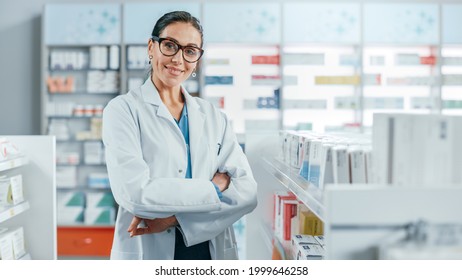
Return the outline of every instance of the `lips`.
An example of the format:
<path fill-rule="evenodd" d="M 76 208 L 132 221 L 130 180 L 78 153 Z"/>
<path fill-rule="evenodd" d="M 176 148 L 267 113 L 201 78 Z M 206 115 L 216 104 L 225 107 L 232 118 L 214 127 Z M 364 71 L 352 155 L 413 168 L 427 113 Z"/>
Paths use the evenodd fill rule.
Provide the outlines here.
<path fill-rule="evenodd" d="M 165 67 L 170 74 L 176 76 L 178 76 L 185 72 L 185 71 L 175 67 L 169 66 L 165 66 Z"/>

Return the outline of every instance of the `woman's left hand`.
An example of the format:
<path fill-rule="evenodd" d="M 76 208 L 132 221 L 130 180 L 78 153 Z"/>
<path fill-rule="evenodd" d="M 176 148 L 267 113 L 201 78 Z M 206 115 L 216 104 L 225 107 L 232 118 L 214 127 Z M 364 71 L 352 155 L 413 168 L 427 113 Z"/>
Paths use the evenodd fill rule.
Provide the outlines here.
<path fill-rule="evenodd" d="M 132 221 L 127 231 L 129 232 L 131 237 L 139 235 L 155 233 L 159 233 L 164 231 L 173 226 L 179 225 L 175 216 L 171 216 L 166 218 L 158 218 L 150 220 L 151 219 L 144 219 L 134 216 Z M 142 227 L 138 228 L 138 226 L 143 220 L 147 227 Z"/>

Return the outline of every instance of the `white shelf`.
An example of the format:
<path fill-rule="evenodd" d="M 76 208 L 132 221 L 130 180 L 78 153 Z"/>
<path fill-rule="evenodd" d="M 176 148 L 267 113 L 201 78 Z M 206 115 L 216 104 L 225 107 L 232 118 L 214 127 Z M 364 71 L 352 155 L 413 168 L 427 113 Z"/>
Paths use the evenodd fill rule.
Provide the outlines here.
<path fill-rule="evenodd" d="M 21 203 L 20 204 L 9 207 L 4 208 L 0 208 L 0 223 L 5 221 L 19 214 L 24 212 L 30 208 L 29 202 L 26 201 Z"/>
<path fill-rule="evenodd" d="M 10 159 L 3 161 L 0 162 L 0 172 L 3 171 L 9 170 L 17 167 L 25 165 L 28 163 L 28 159 L 24 156 L 23 156 L 12 159 Z"/>
<path fill-rule="evenodd" d="M 263 162 L 265 163 L 265 168 L 285 187 L 296 195 L 297 199 L 310 209 L 314 214 L 324 222 L 325 222 L 325 208 L 322 201 L 322 191 L 299 175 L 297 169 L 288 166 L 279 160 L 277 159 L 271 159 L 263 158 Z"/>

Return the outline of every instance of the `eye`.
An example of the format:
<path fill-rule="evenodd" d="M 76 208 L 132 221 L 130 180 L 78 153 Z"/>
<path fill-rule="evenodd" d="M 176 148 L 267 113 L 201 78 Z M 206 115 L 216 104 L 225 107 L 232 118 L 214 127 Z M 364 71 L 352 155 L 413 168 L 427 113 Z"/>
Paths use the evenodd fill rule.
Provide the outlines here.
<path fill-rule="evenodd" d="M 194 48 L 185 48 L 185 54 L 189 56 L 196 56 L 198 52 L 199 51 Z"/>
<path fill-rule="evenodd" d="M 170 50 L 175 50 L 176 48 L 176 44 L 170 41 L 164 41 L 164 47 Z"/>

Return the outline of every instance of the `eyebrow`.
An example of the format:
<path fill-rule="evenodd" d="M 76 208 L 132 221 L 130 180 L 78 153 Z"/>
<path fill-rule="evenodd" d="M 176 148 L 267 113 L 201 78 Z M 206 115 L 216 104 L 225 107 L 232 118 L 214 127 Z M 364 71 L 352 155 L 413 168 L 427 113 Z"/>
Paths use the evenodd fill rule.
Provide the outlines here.
<path fill-rule="evenodd" d="M 175 39 L 171 37 L 164 37 L 167 39 L 173 41 L 178 44 L 179 44 L 178 40 Z M 197 44 L 191 43 L 189 43 L 185 46 L 191 46 L 199 48 Z"/>

